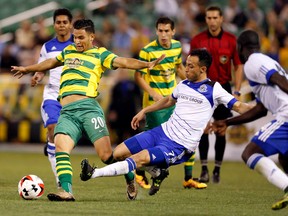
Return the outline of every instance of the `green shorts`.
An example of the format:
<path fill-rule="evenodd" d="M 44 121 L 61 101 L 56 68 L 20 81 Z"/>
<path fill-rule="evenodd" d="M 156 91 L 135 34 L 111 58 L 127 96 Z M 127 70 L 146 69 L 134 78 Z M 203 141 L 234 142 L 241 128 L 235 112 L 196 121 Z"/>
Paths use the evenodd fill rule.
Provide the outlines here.
<path fill-rule="evenodd" d="M 83 99 L 69 104 L 62 107 L 62 108 L 58 122 L 55 128 L 54 135 L 59 134 L 64 134 L 68 135 L 72 138 L 76 145 L 79 140 L 83 135 L 83 134 L 87 136 L 92 143 L 93 143 L 100 138 L 104 136 L 110 136 L 107 128 L 103 111 L 99 104 L 95 99 L 91 98 L 86 98 L 88 99 Z"/>
<path fill-rule="evenodd" d="M 147 113 L 146 115 L 146 119 L 145 130 L 148 130 L 158 126 L 163 123 L 167 121 L 170 117 L 172 114 L 175 107 L 176 106 L 174 106 L 164 109 L 153 112 Z"/>

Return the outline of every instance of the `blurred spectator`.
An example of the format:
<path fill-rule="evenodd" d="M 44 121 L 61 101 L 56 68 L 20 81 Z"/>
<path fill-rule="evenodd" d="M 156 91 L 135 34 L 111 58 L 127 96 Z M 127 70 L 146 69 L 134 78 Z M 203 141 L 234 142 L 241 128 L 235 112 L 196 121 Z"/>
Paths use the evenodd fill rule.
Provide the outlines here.
<path fill-rule="evenodd" d="M 176 0 L 155 0 L 154 3 L 154 8 L 156 16 L 159 17 L 166 16 L 172 18 L 176 18 L 179 12 L 179 6 Z"/>
<path fill-rule="evenodd" d="M 283 68 L 287 71 L 288 71 L 288 35 L 286 35 L 285 39 L 284 37 L 283 47 L 280 48 L 279 53 L 279 62 Z"/>
<path fill-rule="evenodd" d="M 235 33 L 238 31 L 238 27 L 233 21 L 236 15 L 242 13 L 242 9 L 240 8 L 238 0 L 229 0 L 227 5 L 225 7 L 224 5 L 223 14 L 224 20 L 223 27 L 228 31 Z"/>
<path fill-rule="evenodd" d="M 115 130 L 117 137 L 116 143 L 119 144 L 124 140 L 138 133 L 140 131 L 131 129 L 131 121 L 134 116 L 141 108 L 141 92 L 139 88 L 135 83 L 129 76 L 129 70 L 125 69 L 118 69 L 117 73 L 117 81 L 118 81 L 111 91 L 111 101 L 108 112 L 108 121 L 111 129 Z"/>
<path fill-rule="evenodd" d="M 35 43 L 35 34 L 33 30 L 32 29 L 32 24 L 30 20 L 25 20 L 21 22 L 20 26 L 21 27 L 17 29 L 15 33 L 15 41 L 19 48 L 24 49 L 31 49 L 34 47 Z"/>
<path fill-rule="evenodd" d="M 132 35 L 131 40 L 131 53 L 133 58 L 138 58 L 140 50 L 146 45 L 150 42 L 148 35 L 145 34 L 141 23 L 137 20 L 135 20 L 131 23 L 131 27 L 135 30 L 135 34 Z"/>
<path fill-rule="evenodd" d="M 1 56 L 0 66 L 1 68 L 1 72 L 10 72 L 11 68 L 11 65 L 19 65 L 19 62 L 16 56 L 17 49 L 16 48 L 14 44 L 9 43 L 3 48 L 3 52 Z"/>
<path fill-rule="evenodd" d="M 261 27 L 263 26 L 264 18 L 264 14 L 262 10 L 258 7 L 258 3 L 257 0 L 248 0 L 247 8 L 245 9 L 245 13 L 248 19 L 256 22 L 257 26 Z"/>
<path fill-rule="evenodd" d="M 40 45 L 41 45 L 52 38 L 52 36 L 50 32 L 48 27 L 47 27 L 45 23 L 45 18 L 43 16 L 39 16 L 41 17 L 38 17 L 36 24 L 36 35 L 35 33 L 36 39 L 36 43 Z"/>

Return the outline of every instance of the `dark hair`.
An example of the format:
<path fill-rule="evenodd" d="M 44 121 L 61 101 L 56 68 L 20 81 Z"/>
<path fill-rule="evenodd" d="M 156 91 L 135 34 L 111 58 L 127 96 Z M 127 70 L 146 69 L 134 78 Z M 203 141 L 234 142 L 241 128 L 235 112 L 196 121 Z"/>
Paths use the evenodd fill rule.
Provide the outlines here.
<path fill-rule="evenodd" d="M 75 21 L 73 25 L 74 29 L 78 29 L 77 30 L 81 29 L 85 29 L 85 31 L 91 33 L 95 33 L 95 29 L 93 21 L 89 19 L 79 19 Z"/>
<path fill-rule="evenodd" d="M 190 52 L 190 56 L 198 56 L 199 60 L 199 65 L 202 66 L 206 66 L 208 70 L 212 63 L 212 56 L 208 51 L 206 48 L 202 48 L 198 49 L 195 49 Z"/>
<path fill-rule="evenodd" d="M 220 7 L 216 6 L 210 6 L 206 8 L 206 12 L 209 11 L 218 11 L 220 16 L 223 16 L 223 13 Z"/>
<path fill-rule="evenodd" d="M 157 30 L 159 24 L 170 24 L 172 30 L 174 30 L 175 25 L 173 20 L 172 20 L 168 17 L 162 17 L 158 18 L 158 20 L 156 21 L 156 25 L 155 26 Z"/>
<path fill-rule="evenodd" d="M 246 30 L 241 33 L 237 40 L 237 44 L 241 46 L 243 49 L 243 47 L 250 48 L 260 48 L 259 36 L 258 36 L 257 32 L 256 32 L 252 30 Z"/>
<path fill-rule="evenodd" d="M 71 13 L 68 9 L 64 8 L 60 8 L 60 9 L 55 10 L 53 16 L 53 22 L 55 23 L 57 15 L 58 16 L 63 15 L 68 17 L 69 22 L 72 22 L 73 17 Z"/>

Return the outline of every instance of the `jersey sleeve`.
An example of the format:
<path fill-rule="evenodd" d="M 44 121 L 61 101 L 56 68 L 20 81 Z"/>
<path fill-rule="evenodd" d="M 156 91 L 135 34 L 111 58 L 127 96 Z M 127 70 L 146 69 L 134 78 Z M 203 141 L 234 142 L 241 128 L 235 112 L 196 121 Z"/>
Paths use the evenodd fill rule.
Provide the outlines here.
<path fill-rule="evenodd" d="M 110 51 L 106 50 L 108 49 L 102 48 L 100 49 L 103 49 L 103 52 L 101 52 L 101 65 L 106 68 L 109 69 L 111 69 L 114 70 L 118 68 L 113 67 L 113 63 L 114 59 L 118 57 L 118 56 Z"/>
<path fill-rule="evenodd" d="M 234 96 L 229 93 L 217 82 L 216 82 L 214 86 L 214 89 L 213 96 L 216 102 L 215 104 L 218 106 L 218 105 L 222 104 L 226 106 L 227 108 L 232 109 L 233 105 L 238 101 L 234 98 Z"/>
<path fill-rule="evenodd" d="M 172 96 L 173 99 L 177 100 L 179 91 L 179 87 L 182 83 L 184 81 L 180 81 L 178 85 L 177 85 L 173 91 L 171 96 Z"/>
<path fill-rule="evenodd" d="M 270 79 L 272 75 L 278 71 L 277 66 L 278 64 L 279 68 L 281 68 L 278 63 L 273 60 L 270 58 L 264 55 L 258 54 L 254 54 L 249 57 L 249 60 L 245 63 L 244 70 L 246 76 L 252 86 L 258 84 L 270 84 Z"/>
<path fill-rule="evenodd" d="M 42 62 L 47 59 L 47 55 L 46 44 L 43 44 L 41 48 L 40 54 L 38 59 L 38 63 Z"/>

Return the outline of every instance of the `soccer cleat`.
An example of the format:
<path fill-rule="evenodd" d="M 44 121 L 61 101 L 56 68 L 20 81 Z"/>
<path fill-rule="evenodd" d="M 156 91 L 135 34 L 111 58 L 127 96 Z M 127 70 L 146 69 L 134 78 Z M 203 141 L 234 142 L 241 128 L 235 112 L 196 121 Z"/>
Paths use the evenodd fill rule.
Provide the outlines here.
<path fill-rule="evenodd" d="M 220 174 L 218 173 L 213 173 L 213 180 L 212 178 L 213 183 L 217 184 L 220 183 Z"/>
<path fill-rule="evenodd" d="M 157 193 L 159 191 L 160 187 L 161 184 L 164 179 L 169 175 L 169 171 L 165 169 L 161 169 L 161 172 L 159 176 L 154 178 L 152 176 L 151 180 L 152 178 L 152 185 L 149 191 L 149 195 L 153 195 Z"/>
<path fill-rule="evenodd" d="M 188 181 L 184 181 L 183 183 L 183 187 L 186 188 L 190 189 L 191 188 L 199 189 L 203 189 L 207 188 L 207 184 L 198 182 L 193 180 L 194 179 L 189 179 Z"/>
<path fill-rule="evenodd" d="M 272 210 L 279 210 L 286 207 L 288 204 L 288 193 L 285 193 L 282 199 L 272 205 Z"/>
<path fill-rule="evenodd" d="M 135 200 L 137 196 L 137 190 L 135 178 L 133 180 L 127 183 L 127 199 L 130 200 Z"/>
<path fill-rule="evenodd" d="M 73 195 L 72 194 L 65 191 L 59 191 L 61 192 L 53 193 L 49 193 L 47 196 L 50 201 L 75 201 L 75 199 Z"/>
<path fill-rule="evenodd" d="M 151 185 L 150 185 L 146 176 L 143 176 L 135 174 L 136 181 L 140 186 L 141 187 L 145 189 L 150 189 L 151 187 Z"/>
<path fill-rule="evenodd" d="M 199 180 L 199 182 L 204 183 L 208 183 L 209 181 L 209 175 L 208 170 L 202 170 Z"/>
<path fill-rule="evenodd" d="M 88 159 L 83 159 L 81 163 L 81 169 L 80 178 L 82 181 L 86 181 L 90 179 L 91 178 L 94 171 L 96 167 L 90 165 Z"/>

